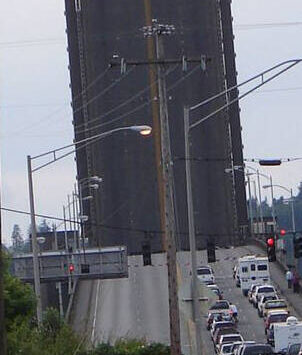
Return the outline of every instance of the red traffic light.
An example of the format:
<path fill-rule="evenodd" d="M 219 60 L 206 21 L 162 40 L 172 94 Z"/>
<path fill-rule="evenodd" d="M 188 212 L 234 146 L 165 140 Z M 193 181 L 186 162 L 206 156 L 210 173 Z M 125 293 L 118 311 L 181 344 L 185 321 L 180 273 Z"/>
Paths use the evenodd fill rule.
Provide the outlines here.
<path fill-rule="evenodd" d="M 267 241 L 267 246 L 272 247 L 274 246 L 274 238 L 268 238 Z"/>
<path fill-rule="evenodd" d="M 283 236 L 286 234 L 286 230 L 285 229 L 281 229 L 280 231 L 280 235 Z"/>
<path fill-rule="evenodd" d="M 74 270 L 74 266 L 75 265 L 71 264 L 69 266 L 69 271 L 71 274 Z"/>

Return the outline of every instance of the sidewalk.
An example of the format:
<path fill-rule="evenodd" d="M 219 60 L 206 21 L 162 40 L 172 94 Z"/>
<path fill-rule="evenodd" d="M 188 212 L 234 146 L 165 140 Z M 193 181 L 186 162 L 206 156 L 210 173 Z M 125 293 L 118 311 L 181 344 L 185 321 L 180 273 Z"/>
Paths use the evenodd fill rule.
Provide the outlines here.
<path fill-rule="evenodd" d="M 287 282 L 285 278 L 285 269 L 278 261 L 270 263 L 270 269 L 271 277 L 273 282 L 276 286 L 280 294 L 287 300 L 289 305 L 293 308 L 294 312 L 297 317 L 302 318 L 302 289 L 300 284 L 300 294 L 293 293 L 293 289 L 288 289 Z M 254 253 L 259 253 L 263 254 L 263 249 L 259 246 L 254 245 L 250 245 L 245 247 L 249 252 Z"/>

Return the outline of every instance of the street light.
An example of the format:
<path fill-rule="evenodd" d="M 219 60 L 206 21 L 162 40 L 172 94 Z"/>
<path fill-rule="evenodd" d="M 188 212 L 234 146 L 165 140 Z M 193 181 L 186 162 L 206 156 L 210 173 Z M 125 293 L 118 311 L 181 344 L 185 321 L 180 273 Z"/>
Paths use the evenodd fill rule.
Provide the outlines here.
<path fill-rule="evenodd" d="M 269 176 L 250 166 L 246 166 L 249 167 L 247 168 L 252 170 L 256 173 L 250 173 L 247 171 L 246 175 L 248 178 L 248 184 L 250 184 L 249 176 L 256 174 L 257 176 L 258 189 L 260 205 L 260 215 L 262 222 L 263 226 L 264 226 L 263 213 L 261 201 L 262 200 L 261 195 L 261 191 L 260 176 L 264 177 L 270 181 L 271 191 L 272 209 L 273 227 L 274 233 L 276 230 L 276 226 L 277 226 L 275 210 L 274 203 L 274 199 L 273 186 L 272 177 L 270 174 Z M 234 170 L 240 171 L 244 172 L 244 166 L 234 166 Z M 225 172 L 230 172 L 233 170 L 231 169 L 225 169 Z M 251 201 L 250 185 L 249 187 L 249 198 Z M 250 215 L 251 213 L 251 208 L 250 210 Z M 269 160 L 265 160 L 266 162 Z M 264 227 L 263 229 L 264 232 Z"/>
<path fill-rule="evenodd" d="M 145 125 L 140 125 L 138 126 L 130 126 L 120 127 L 104 132 L 95 135 L 81 140 L 41 154 L 33 157 L 29 155 L 27 157 L 28 180 L 29 188 L 29 199 L 30 205 L 31 225 L 32 243 L 33 257 L 33 262 L 34 282 L 37 307 L 37 319 L 39 326 L 42 321 L 42 307 L 41 296 L 40 273 L 38 257 L 37 232 L 36 228 L 34 199 L 33 178 L 33 172 L 37 171 L 59 160 L 60 160 L 91 143 L 98 141 L 117 132 L 122 131 L 129 130 L 137 132 L 144 136 L 150 135 L 152 131 L 152 127 Z M 52 160 L 32 169 L 32 161 L 42 157 L 48 156 L 52 154 L 53 158 Z M 74 147 L 74 149 L 58 157 L 57 153 L 72 147 Z"/>
<path fill-rule="evenodd" d="M 292 229 L 294 233 L 296 231 L 295 218 L 295 214 L 294 201 L 292 189 L 289 189 L 281 185 L 275 184 L 271 184 L 269 185 L 264 185 L 263 187 L 264 189 L 268 188 L 277 187 L 282 189 L 286 191 L 290 194 L 290 198 L 289 201 L 291 205 L 291 209 L 292 223 Z"/>

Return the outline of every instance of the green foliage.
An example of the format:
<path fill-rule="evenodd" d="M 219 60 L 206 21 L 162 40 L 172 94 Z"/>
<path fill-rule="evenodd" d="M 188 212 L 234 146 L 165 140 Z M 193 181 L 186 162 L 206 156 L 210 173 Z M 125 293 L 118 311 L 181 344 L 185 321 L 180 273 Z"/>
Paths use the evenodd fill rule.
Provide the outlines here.
<path fill-rule="evenodd" d="M 5 313 L 5 318 L 7 330 L 9 331 L 13 324 L 18 324 L 24 320 L 24 319 L 28 319 L 33 316 L 35 307 L 35 297 L 32 288 L 28 285 L 23 283 L 18 279 L 14 277 L 8 272 L 9 266 L 9 259 L 7 254 L 3 253 L 4 267 L 4 291 Z"/>
<path fill-rule="evenodd" d="M 37 227 L 37 231 L 40 233 L 45 233 L 51 231 L 51 227 L 48 224 L 46 220 L 47 219 L 43 219 L 38 225 Z"/>
<path fill-rule="evenodd" d="M 60 317 L 57 311 L 53 309 L 50 309 L 45 312 L 42 325 L 40 329 L 30 323 L 30 321 L 25 321 L 13 324 L 13 325 L 8 333 L 8 355 L 56 355 L 70 355 L 79 354 L 85 355 L 81 340 L 73 331 Z"/>
<path fill-rule="evenodd" d="M 170 355 L 170 348 L 164 344 L 156 343 L 147 344 L 146 342 L 139 340 L 120 340 L 113 346 L 103 343 L 98 345 L 97 348 L 88 353 L 88 355 Z"/>

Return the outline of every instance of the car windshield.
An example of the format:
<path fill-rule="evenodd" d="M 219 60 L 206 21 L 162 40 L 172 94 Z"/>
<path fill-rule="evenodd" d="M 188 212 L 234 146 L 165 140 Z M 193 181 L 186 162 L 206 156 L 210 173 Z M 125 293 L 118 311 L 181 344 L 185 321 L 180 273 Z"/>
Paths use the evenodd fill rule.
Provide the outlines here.
<path fill-rule="evenodd" d="M 275 292 L 274 288 L 272 287 L 261 287 L 258 292 L 261 293 L 266 293 Z"/>
<path fill-rule="evenodd" d="M 203 269 L 198 269 L 197 272 L 198 275 L 207 275 L 211 274 L 211 270 L 206 268 L 201 268 Z"/>
<path fill-rule="evenodd" d="M 235 325 L 231 322 L 220 322 L 216 324 L 215 325 L 215 330 L 221 328 L 225 328 L 232 327 Z"/>
<path fill-rule="evenodd" d="M 282 301 L 268 301 L 265 306 L 265 308 L 284 308 L 286 307 L 286 303 Z"/>
<path fill-rule="evenodd" d="M 232 343 L 236 341 L 241 341 L 242 339 L 240 335 L 233 335 L 231 336 L 227 336 L 223 337 L 221 343 Z"/>
<path fill-rule="evenodd" d="M 225 354 L 230 353 L 232 349 L 232 344 L 227 344 L 223 345 L 222 349 L 222 353 Z"/>
<path fill-rule="evenodd" d="M 210 309 L 228 309 L 229 307 L 229 306 L 228 302 L 224 301 L 220 302 L 218 302 L 211 307 Z"/>

